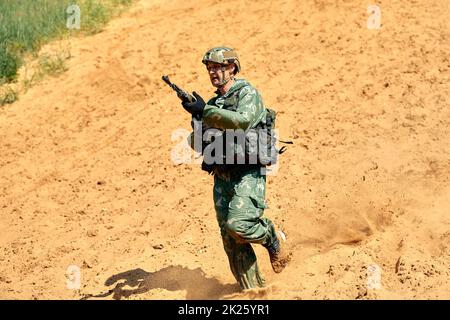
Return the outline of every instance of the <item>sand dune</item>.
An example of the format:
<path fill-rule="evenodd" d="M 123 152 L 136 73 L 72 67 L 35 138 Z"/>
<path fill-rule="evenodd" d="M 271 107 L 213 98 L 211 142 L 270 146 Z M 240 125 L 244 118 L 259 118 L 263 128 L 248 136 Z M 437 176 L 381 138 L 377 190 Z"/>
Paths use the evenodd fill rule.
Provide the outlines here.
<path fill-rule="evenodd" d="M 295 299 L 450 299 L 450 40 L 450 10 L 448 1 L 377 1 L 381 9 L 381 29 L 367 29 L 367 1 L 215 1 L 143 0 L 95 36 L 71 39 L 70 70 L 57 78 L 50 78 L 29 90 L 19 101 L 0 110 L 0 299 Z M 255 248 L 269 285 L 266 289 L 238 293 L 222 245 L 212 203 L 212 179 L 195 164 L 173 164 L 170 153 L 179 140 L 171 141 L 172 132 L 181 128 L 190 130 L 189 119 L 176 97 L 160 79 L 167 73 L 176 84 L 209 98 L 214 93 L 200 60 L 205 50 L 223 44 L 235 47 L 241 56 L 242 75 L 260 90 L 267 105 L 277 110 L 280 135 L 295 142 L 281 158 L 277 175 L 268 178 L 266 215 L 284 228 L 294 252 L 293 261 L 282 274 L 273 274 L 264 248 Z M 66 288 L 66 270 L 71 264 L 81 268 L 81 290 Z M 368 276 L 375 265 L 381 273 L 380 286 L 370 288 Z"/>

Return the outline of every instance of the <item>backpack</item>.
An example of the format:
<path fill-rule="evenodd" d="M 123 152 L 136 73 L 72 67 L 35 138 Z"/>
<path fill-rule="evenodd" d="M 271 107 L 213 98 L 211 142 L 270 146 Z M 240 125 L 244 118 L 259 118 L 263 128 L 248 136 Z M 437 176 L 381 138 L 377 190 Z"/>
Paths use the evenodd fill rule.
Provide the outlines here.
<path fill-rule="evenodd" d="M 266 108 L 266 123 L 260 122 L 255 128 L 258 132 L 258 164 L 265 166 L 268 165 L 272 165 L 276 163 L 278 159 L 278 155 L 286 151 L 286 146 L 281 147 L 279 150 L 276 147 L 277 141 L 286 144 L 293 144 L 293 141 L 285 141 L 279 140 L 277 136 L 275 131 L 276 127 L 276 111 L 270 108 Z M 247 153 L 251 152 L 247 149 Z"/>

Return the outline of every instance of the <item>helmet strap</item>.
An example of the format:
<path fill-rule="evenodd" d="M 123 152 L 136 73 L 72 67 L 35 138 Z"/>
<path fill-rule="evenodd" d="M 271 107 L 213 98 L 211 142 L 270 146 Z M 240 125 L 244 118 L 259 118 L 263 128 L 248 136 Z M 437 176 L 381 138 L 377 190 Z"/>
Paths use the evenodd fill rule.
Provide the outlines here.
<path fill-rule="evenodd" d="M 231 79 L 232 81 L 232 77 L 231 77 L 226 80 L 225 77 L 225 71 L 226 67 L 224 66 L 223 65 L 221 69 L 222 73 L 222 78 L 223 78 L 220 84 L 220 87 L 222 87 L 226 85 Z"/>

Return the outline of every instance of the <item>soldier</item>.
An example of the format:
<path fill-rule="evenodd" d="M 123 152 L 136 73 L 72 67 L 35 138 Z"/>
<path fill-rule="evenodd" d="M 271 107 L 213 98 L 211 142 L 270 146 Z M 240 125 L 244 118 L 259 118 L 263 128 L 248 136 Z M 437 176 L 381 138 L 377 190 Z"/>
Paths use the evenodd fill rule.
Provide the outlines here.
<path fill-rule="evenodd" d="M 290 260 L 290 256 L 282 244 L 285 239 L 280 231 L 276 232 L 272 221 L 262 216 L 265 208 L 265 199 L 266 177 L 260 165 L 240 164 L 207 165 L 203 163 L 202 168 L 214 175 L 214 184 L 213 195 L 216 214 L 222 237 L 224 248 L 229 260 L 231 271 L 242 289 L 246 289 L 265 286 L 265 281 L 258 267 L 256 256 L 251 244 L 260 244 L 267 248 L 273 270 L 277 273 L 281 272 Z M 221 130 L 232 129 L 248 130 L 254 128 L 266 119 L 266 111 L 260 93 L 245 80 L 234 78 L 241 69 L 240 63 L 236 53 L 233 49 L 225 47 L 219 47 L 208 50 L 201 61 L 206 67 L 212 85 L 217 88 L 216 95 L 206 103 L 197 93 L 193 92 L 196 102 L 182 102 L 183 107 L 192 114 L 193 119 L 201 119 L 207 127 Z"/>

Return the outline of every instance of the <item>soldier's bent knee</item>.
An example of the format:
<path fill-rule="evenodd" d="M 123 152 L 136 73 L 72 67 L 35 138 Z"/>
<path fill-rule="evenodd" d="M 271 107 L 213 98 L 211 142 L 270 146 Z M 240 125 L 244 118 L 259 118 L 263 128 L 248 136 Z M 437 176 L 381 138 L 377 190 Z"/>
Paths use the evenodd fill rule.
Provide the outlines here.
<path fill-rule="evenodd" d="M 246 240 L 246 236 L 250 227 L 248 224 L 243 221 L 237 220 L 235 220 L 232 218 L 227 221 L 226 226 L 228 232 L 231 236 L 237 240 Z"/>

